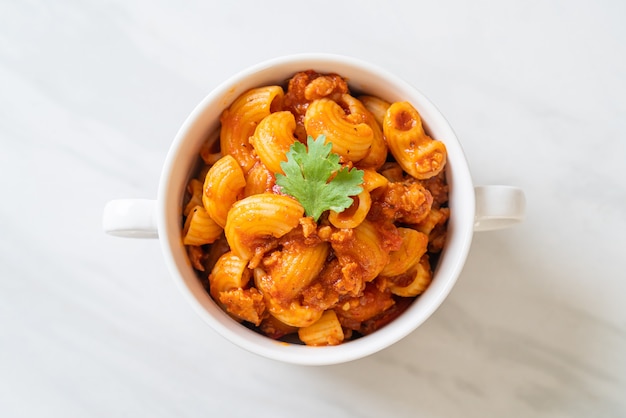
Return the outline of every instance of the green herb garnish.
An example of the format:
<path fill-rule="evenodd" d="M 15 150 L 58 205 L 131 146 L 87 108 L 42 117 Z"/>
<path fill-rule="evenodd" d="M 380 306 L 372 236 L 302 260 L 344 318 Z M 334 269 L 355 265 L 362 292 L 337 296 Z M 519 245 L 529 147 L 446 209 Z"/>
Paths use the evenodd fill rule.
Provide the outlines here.
<path fill-rule="evenodd" d="M 320 135 L 316 140 L 308 135 L 307 146 L 297 141 L 292 145 L 286 155 L 289 160 L 281 162 L 281 168 L 285 174 L 276 173 L 276 184 L 281 187 L 283 192 L 290 195 L 298 200 L 305 210 L 305 214 L 317 221 L 323 212 L 329 209 L 340 213 L 352 205 L 353 199 L 349 197 L 362 193 L 363 171 L 355 168 L 350 169 L 341 165 L 339 155 L 331 153 L 332 143 L 325 143 L 325 135 Z"/>

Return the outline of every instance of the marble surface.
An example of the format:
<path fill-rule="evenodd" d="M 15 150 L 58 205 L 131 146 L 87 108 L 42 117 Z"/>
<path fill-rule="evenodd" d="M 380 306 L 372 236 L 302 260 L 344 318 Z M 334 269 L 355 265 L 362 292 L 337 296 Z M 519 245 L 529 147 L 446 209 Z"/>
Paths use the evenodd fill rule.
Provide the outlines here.
<path fill-rule="evenodd" d="M 239 2 L 146 0 L 73 1 L 3 0 L 0 4 L 0 414 L 4 417 L 283 417 L 626 417 L 626 50 L 626 3 L 619 1 L 400 1 Z M 237 348 L 207 327 L 187 304 L 166 271 L 158 241 L 119 239 L 102 234 L 101 211 L 107 200 L 123 197 L 155 198 L 161 165 L 180 124 L 199 100 L 226 77 L 262 60 L 296 52 L 327 52 L 351 55 L 388 68 L 421 89 L 446 115 L 463 143 L 477 184 L 511 184 L 525 188 L 528 206 L 526 223 L 509 230 L 477 234 L 464 271 L 448 299 L 429 321 L 402 341 L 377 354 L 348 364 L 322 367 L 300 367 L 267 360 Z"/>

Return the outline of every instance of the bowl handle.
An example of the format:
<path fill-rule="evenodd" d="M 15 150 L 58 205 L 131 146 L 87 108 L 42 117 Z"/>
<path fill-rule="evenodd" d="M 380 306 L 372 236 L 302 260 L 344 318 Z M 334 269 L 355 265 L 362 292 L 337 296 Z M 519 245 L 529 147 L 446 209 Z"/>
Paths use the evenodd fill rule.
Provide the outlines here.
<path fill-rule="evenodd" d="M 474 231 L 485 231 L 496 230 L 510 227 L 523 221 L 525 217 L 525 195 L 522 189 L 513 186 L 493 185 L 475 186 L 476 210 L 474 224 Z"/>
<path fill-rule="evenodd" d="M 156 215 L 156 200 L 142 199 L 116 199 L 108 202 L 104 208 L 102 222 L 104 232 L 114 236 L 132 238 L 158 238 Z"/>

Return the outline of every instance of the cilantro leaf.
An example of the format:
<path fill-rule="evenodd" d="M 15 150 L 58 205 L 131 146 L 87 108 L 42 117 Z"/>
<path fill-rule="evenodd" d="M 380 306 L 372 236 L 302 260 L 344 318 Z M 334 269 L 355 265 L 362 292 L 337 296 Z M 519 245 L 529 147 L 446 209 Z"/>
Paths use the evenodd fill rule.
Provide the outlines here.
<path fill-rule="evenodd" d="M 276 184 L 281 187 L 283 192 L 290 195 L 298 200 L 305 210 L 306 215 L 317 221 L 323 212 L 329 209 L 340 213 L 352 205 L 353 199 L 349 197 L 362 193 L 363 171 L 355 168 L 350 169 L 341 165 L 339 155 L 331 153 L 332 143 L 325 143 L 325 136 L 321 135 L 316 139 L 308 136 L 306 146 L 300 142 L 296 141 L 287 153 L 287 161 L 281 162 L 281 168 L 285 174 L 276 173 Z"/>

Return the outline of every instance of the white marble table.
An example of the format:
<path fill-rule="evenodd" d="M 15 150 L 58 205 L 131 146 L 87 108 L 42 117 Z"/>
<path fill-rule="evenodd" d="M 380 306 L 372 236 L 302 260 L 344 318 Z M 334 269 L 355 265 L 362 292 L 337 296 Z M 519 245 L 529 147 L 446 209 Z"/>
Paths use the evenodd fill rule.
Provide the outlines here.
<path fill-rule="evenodd" d="M 112 0 L 104 2 L 2 0 L 0 6 L 0 412 L 1 417 L 140 417 L 261 416 L 350 417 L 626 417 L 626 56 L 626 3 L 619 1 L 529 2 L 399 1 L 237 2 Z M 527 190 L 527 222 L 510 230 L 477 234 L 467 265 L 450 297 L 429 321 L 401 342 L 372 356 L 342 366 L 298 367 L 260 358 L 228 343 L 207 327 L 186 303 L 166 271 L 157 240 L 121 240 L 101 233 L 101 213 L 106 200 L 122 197 L 155 197 L 160 167 L 178 127 L 199 100 L 225 78 L 258 61 L 296 52 L 344 53 L 387 67 L 421 89 L 447 116 L 465 146 L 476 184 L 509 183 Z"/>

